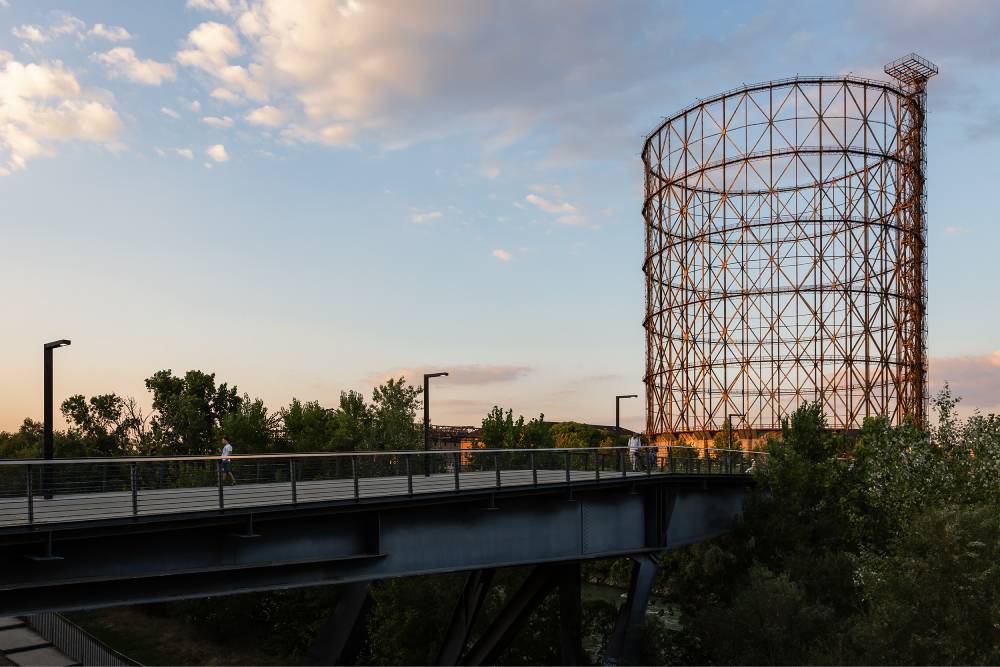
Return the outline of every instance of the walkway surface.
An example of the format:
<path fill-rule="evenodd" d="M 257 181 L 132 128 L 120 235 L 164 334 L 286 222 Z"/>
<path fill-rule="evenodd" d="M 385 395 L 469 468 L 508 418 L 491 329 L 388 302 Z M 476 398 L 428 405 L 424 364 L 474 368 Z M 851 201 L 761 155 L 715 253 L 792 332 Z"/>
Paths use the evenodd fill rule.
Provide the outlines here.
<path fill-rule="evenodd" d="M 137 492 L 134 507 L 131 491 L 120 492 L 56 495 L 49 499 L 37 494 L 33 499 L 33 521 L 34 525 L 155 515 L 220 509 L 220 494 L 217 486 L 196 487 L 141 490 Z M 353 478 L 296 482 L 294 502 L 300 503 L 407 496 L 409 492 L 407 475 L 358 478 L 357 496 Z M 221 507 L 225 509 L 293 504 L 292 486 L 288 481 L 275 483 L 247 483 L 223 486 Z M 416 475 L 412 476 L 412 491 L 414 495 L 457 491 L 455 473 L 439 473 L 428 476 Z M 27 498 L 23 497 L 0 498 L 0 527 L 29 525 Z M 496 471 L 461 472 L 458 481 L 458 491 L 479 491 L 498 487 Z M 526 487 L 535 484 L 531 470 L 505 470 L 501 472 L 499 488 Z M 566 470 L 536 470 L 538 484 L 566 483 Z M 574 482 L 597 481 L 595 470 L 572 470 L 569 479 Z M 600 473 L 600 481 L 620 481 L 623 477 L 621 472 L 607 470 Z M 629 472 L 627 478 L 646 477 L 645 472 Z"/>
<path fill-rule="evenodd" d="M 0 660 L 6 659 L 6 663 L 20 666 L 59 667 L 80 664 L 61 652 L 39 634 L 30 628 L 21 619 L 10 617 L 0 617 Z"/>

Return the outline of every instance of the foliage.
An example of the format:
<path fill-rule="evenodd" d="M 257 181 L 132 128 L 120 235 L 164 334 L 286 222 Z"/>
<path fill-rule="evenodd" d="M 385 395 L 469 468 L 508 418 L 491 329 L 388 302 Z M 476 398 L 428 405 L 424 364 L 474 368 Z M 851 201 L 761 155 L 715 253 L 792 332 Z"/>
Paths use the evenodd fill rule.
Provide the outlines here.
<path fill-rule="evenodd" d="M 178 455 L 207 454 L 214 451 L 221 435 L 224 420 L 227 415 L 240 409 L 242 402 L 235 386 L 230 388 L 226 382 L 216 385 L 214 373 L 210 374 L 195 370 L 189 371 L 181 378 L 174 375 L 170 369 L 157 372 L 145 381 L 146 387 L 153 394 L 152 405 L 155 412 L 151 424 L 153 439 L 157 451 Z"/>
<path fill-rule="evenodd" d="M 511 408 L 507 410 L 506 415 L 499 406 L 494 406 L 489 414 L 483 418 L 480 438 L 485 449 L 522 448 L 525 429 L 524 417 L 520 416 L 514 421 Z"/>
<path fill-rule="evenodd" d="M 247 454 L 270 453 L 285 449 L 277 439 L 276 434 L 281 421 L 281 413 L 270 414 L 260 398 L 251 400 L 249 396 L 244 394 L 237 407 L 222 418 L 222 430 L 234 445 L 234 454 Z"/>
<path fill-rule="evenodd" d="M 86 450 L 96 456 L 127 456 L 139 454 L 148 444 L 147 418 L 143 416 L 142 412 L 134 398 L 123 399 L 115 393 L 92 396 L 89 400 L 78 394 L 66 399 L 61 406 L 61 412 L 69 423 L 73 436 L 84 441 Z"/>
<path fill-rule="evenodd" d="M 367 444 L 369 448 L 387 451 L 401 451 L 417 449 L 420 440 L 419 432 L 414 426 L 417 410 L 421 405 L 419 397 L 423 390 L 410 385 L 401 377 L 397 379 L 391 378 L 373 390 L 372 403 L 370 407 L 371 437 Z"/>
<path fill-rule="evenodd" d="M 569 421 L 556 423 L 551 429 L 551 435 L 555 448 L 579 448 L 603 446 L 610 445 L 609 439 L 606 433 L 590 425 Z"/>

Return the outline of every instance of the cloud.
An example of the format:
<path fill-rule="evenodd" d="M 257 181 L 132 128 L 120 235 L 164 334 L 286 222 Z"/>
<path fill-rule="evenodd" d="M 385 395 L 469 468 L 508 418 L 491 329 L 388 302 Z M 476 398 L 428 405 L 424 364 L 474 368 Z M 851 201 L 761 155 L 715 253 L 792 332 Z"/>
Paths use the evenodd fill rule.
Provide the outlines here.
<path fill-rule="evenodd" d="M 411 219 L 414 223 L 421 224 L 433 220 L 442 218 L 443 214 L 439 211 L 431 211 L 427 212 L 419 212 L 412 215 Z"/>
<path fill-rule="evenodd" d="M 235 104 L 241 101 L 240 96 L 228 89 L 219 87 L 211 91 L 210 96 L 213 98 L 223 102 Z"/>
<path fill-rule="evenodd" d="M 221 117 L 207 116 L 202 118 L 201 117 L 201 122 L 212 127 L 219 129 L 223 129 L 231 127 L 233 124 L 233 119 L 228 116 Z"/>
<path fill-rule="evenodd" d="M 40 155 L 55 155 L 55 144 L 77 140 L 111 145 L 121 129 L 121 121 L 116 111 L 110 106 L 105 96 L 94 96 L 82 90 L 75 76 L 60 63 L 23 63 L 9 58 L 0 69 L 0 168 L 5 172 L 23 169 L 29 160 Z"/>
<path fill-rule="evenodd" d="M 230 92 L 232 99 L 240 95 L 253 99 L 263 99 L 265 95 L 263 84 L 258 80 L 260 67 L 252 64 L 249 68 L 230 63 L 230 58 L 239 56 L 244 52 L 238 33 L 229 26 L 216 22 L 204 22 L 189 33 L 185 43 L 186 48 L 176 53 L 175 60 L 182 65 L 201 70 L 215 78 L 222 88 Z M 218 97 L 223 94 L 217 86 L 212 95 Z"/>
<path fill-rule="evenodd" d="M 590 221 L 589 217 L 580 212 L 577 206 L 566 201 L 557 201 L 548 199 L 533 193 L 526 195 L 525 200 L 547 213 L 557 216 L 554 221 L 559 224 L 570 226 L 577 226 L 598 228 Z"/>
<path fill-rule="evenodd" d="M 85 23 L 76 17 L 64 12 L 57 12 L 54 16 L 55 20 L 49 25 L 44 27 L 34 24 L 28 24 L 12 28 L 11 32 L 13 36 L 35 44 L 41 44 L 65 35 L 81 35 L 86 27 Z"/>
<path fill-rule="evenodd" d="M 526 200 L 544 211 L 551 214 L 571 214 L 576 212 L 576 207 L 568 202 L 554 202 L 535 194 L 528 194 L 525 198 Z"/>
<path fill-rule="evenodd" d="M 175 150 L 176 154 L 188 160 L 192 160 L 194 156 L 192 149 L 188 148 L 177 148 Z"/>
<path fill-rule="evenodd" d="M 245 8 L 245 3 L 240 0 L 187 0 L 186 7 L 190 9 L 230 14 Z"/>
<path fill-rule="evenodd" d="M 246 115 L 247 120 L 252 124 L 273 127 L 279 126 L 285 122 L 286 114 L 279 109 L 273 106 L 268 105 L 253 110 Z"/>
<path fill-rule="evenodd" d="M 108 68 L 110 77 L 122 77 L 136 83 L 147 85 L 158 86 L 165 80 L 173 80 L 175 76 L 174 68 L 171 64 L 161 63 L 150 59 L 144 60 L 137 57 L 134 50 L 129 47 L 117 47 L 105 53 L 92 55 L 93 59 Z"/>
<path fill-rule="evenodd" d="M 501 249 L 496 249 L 491 252 L 492 256 L 504 262 L 508 262 L 512 259 L 512 255 L 508 251 Z"/>
<path fill-rule="evenodd" d="M 930 388 L 932 392 L 938 391 L 948 382 L 954 394 L 963 397 L 963 405 L 984 408 L 1000 408 L 1000 349 L 989 354 L 945 357 L 930 357 L 929 365 Z"/>
<path fill-rule="evenodd" d="M 451 385 L 468 386 L 479 386 L 514 381 L 528 374 L 532 371 L 531 367 L 520 365 L 492 365 L 444 364 L 439 366 L 424 366 L 408 368 L 396 368 L 387 372 L 370 376 L 367 380 L 373 385 L 378 385 L 391 378 L 405 377 L 411 384 L 422 384 L 422 378 L 425 373 L 438 372 L 443 370 L 449 373 L 448 378 L 440 378 L 439 382 L 446 382 Z"/>
<path fill-rule="evenodd" d="M 967 228 L 959 226 L 948 226 L 944 228 L 944 232 L 948 234 L 963 234 L 968 232 Z"/>
<path fill-rule="evenodd" d="M 50 39 L 44 29 L 39 26 L 30 24 L 12 28 L 10 33 L 16 38 L 38 44 L 46 42 Z"/>
<path fill-rule="evenodd" d="M 176 120 L 180 118 L 180 114 L 176 111 L 170 108 L 166 107 L 161 107 L 160 110 L 163 114 Z"/>
<path fill-rule="evenodd" d="M 229 160 L 229 156 L 223 144 L 216 144 L 206 149 L 205 154 L 217 163 L 225 162 Z"/>
<path fill-rule="evenodd" d="M 88 34 L 93 37 L 103 39 L 114 42 L 125 41 L 132 39 L 131 35 L 124 27 L 118 26 L 107 26 L 101 23 L 96 23 L 90 30 Z"/>

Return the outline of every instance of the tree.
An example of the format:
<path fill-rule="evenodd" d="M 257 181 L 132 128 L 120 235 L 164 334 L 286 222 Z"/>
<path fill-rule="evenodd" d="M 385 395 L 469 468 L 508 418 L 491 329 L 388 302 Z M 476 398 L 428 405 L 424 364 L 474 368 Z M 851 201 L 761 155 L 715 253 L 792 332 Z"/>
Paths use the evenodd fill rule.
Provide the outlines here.
<path fill-rule="evenodd" d="M 554 425 L 551 429 L 551 433 L 555 448 L 582 448 L 599 446 L 604 434 L 600 430 L 588 425 L 570 421 L 566 421 Z"/>
<path fill-rule="evenodd" d="M 507 410 L 506 415 L 499 406 L 494 406 L 490 413 L 482 421 L 481 434 L 480 438 L 485 448 L 490 449 L 500 449 L 505 448 L 510 449 L 522 447 L 525 426 L 523 415 L 515 421 L 513 417 L 511 408 Z"/>
<path fill-rule="evenodd" d="M 419 435 L 414 425 L 417 410 L 421 404 L 419 399 L 422 389 L 409 385 L 403 376 L 397 379 L 391 378 L 373 390 L 371 411 L 372 435 L 370 446 L 375 449 L 391 451 L 399 451 L 416 449 L 419 441 Z"/>
<path fill-rule="evenodd" d="M 334 412 L 323 407 L 316 401 L 303 402 L 294 397 L 289 406 L 281 410 L 280 416 L 288 442 L 292 449 L 297 452 L 317 452 L 329 450 L 332 444 L 335 421 L 335 416 Z"/>
<path fill-rule="evenodd" d="M 75 433 L 71 435 L 80 439 L 84 448 L 89 455 L 102 456 L 127 456 L 142 453 L 148 444 L 147 419 L 133 397 L 123 399 L 115 393 L 92 396 L 89 400 L 78 394 L 70 397 L 61 404 L 61 411 Z"/>
<path fill-rule="evenodd" d="M 239 410 L 242 401 L 235 386 L 231 388 L 225 383 L 216 385 L 215 375 L 196 370 L 189 371 L 181 378 L 174 376 L 170 369 L 159 371 L 145 381 L 146 387 L 153 395 L 152 405 L 154 413 L 151 423 L 152 437 L 159 453 L 181 455 L 205 454 L 214 450 L 226 415 Z"/>
<path fill-rule="evenodd" d="M 224 414 L 222 421 L 223 430 L 233 444 L 237 454 L 275 453 L 281 450 L 280 443 L 277 438 L 277 432 L 282 419 L 280 414 L 270 414 L 260 398 L 251 400 L 245 393 L 236 409 Z"/>
<path fill-rule="evenodd" d="M 339 406 L 334 415 L 332 439 L 332 447 L 334 451 L 352 451 L 366 447 L 372 437 L 373 419 L 372 408 L 365 403 L 363 395 L 352 390 L 341 392 Z"/>

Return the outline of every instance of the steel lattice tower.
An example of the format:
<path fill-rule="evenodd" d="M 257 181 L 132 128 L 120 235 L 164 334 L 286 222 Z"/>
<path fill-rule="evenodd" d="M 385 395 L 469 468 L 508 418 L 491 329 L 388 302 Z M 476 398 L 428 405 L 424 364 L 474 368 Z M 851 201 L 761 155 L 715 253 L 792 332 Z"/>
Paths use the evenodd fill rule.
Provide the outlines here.
<path fill-rule="evenodd" d="M 926 82 L 938 68 L 913 53 L 885 67 L 895 83 L 852 77 L 801 77 L 746 87 L 699 102 L 663 122 L 647 139 L 644 146 L 646 247 L 647 433 L 655 438 L 706 437 L 722 429 L 729 413 L 745 414 L 745 427 L 758 432 L 780 428 L 780 419 L 806 401 L 820 400 L 833 429 L 857 429 L 867 416 L 886 414 L 897 424 L 906 414 L 923 423 L 926 410 L 926 313 L 925 118 Z"/>

